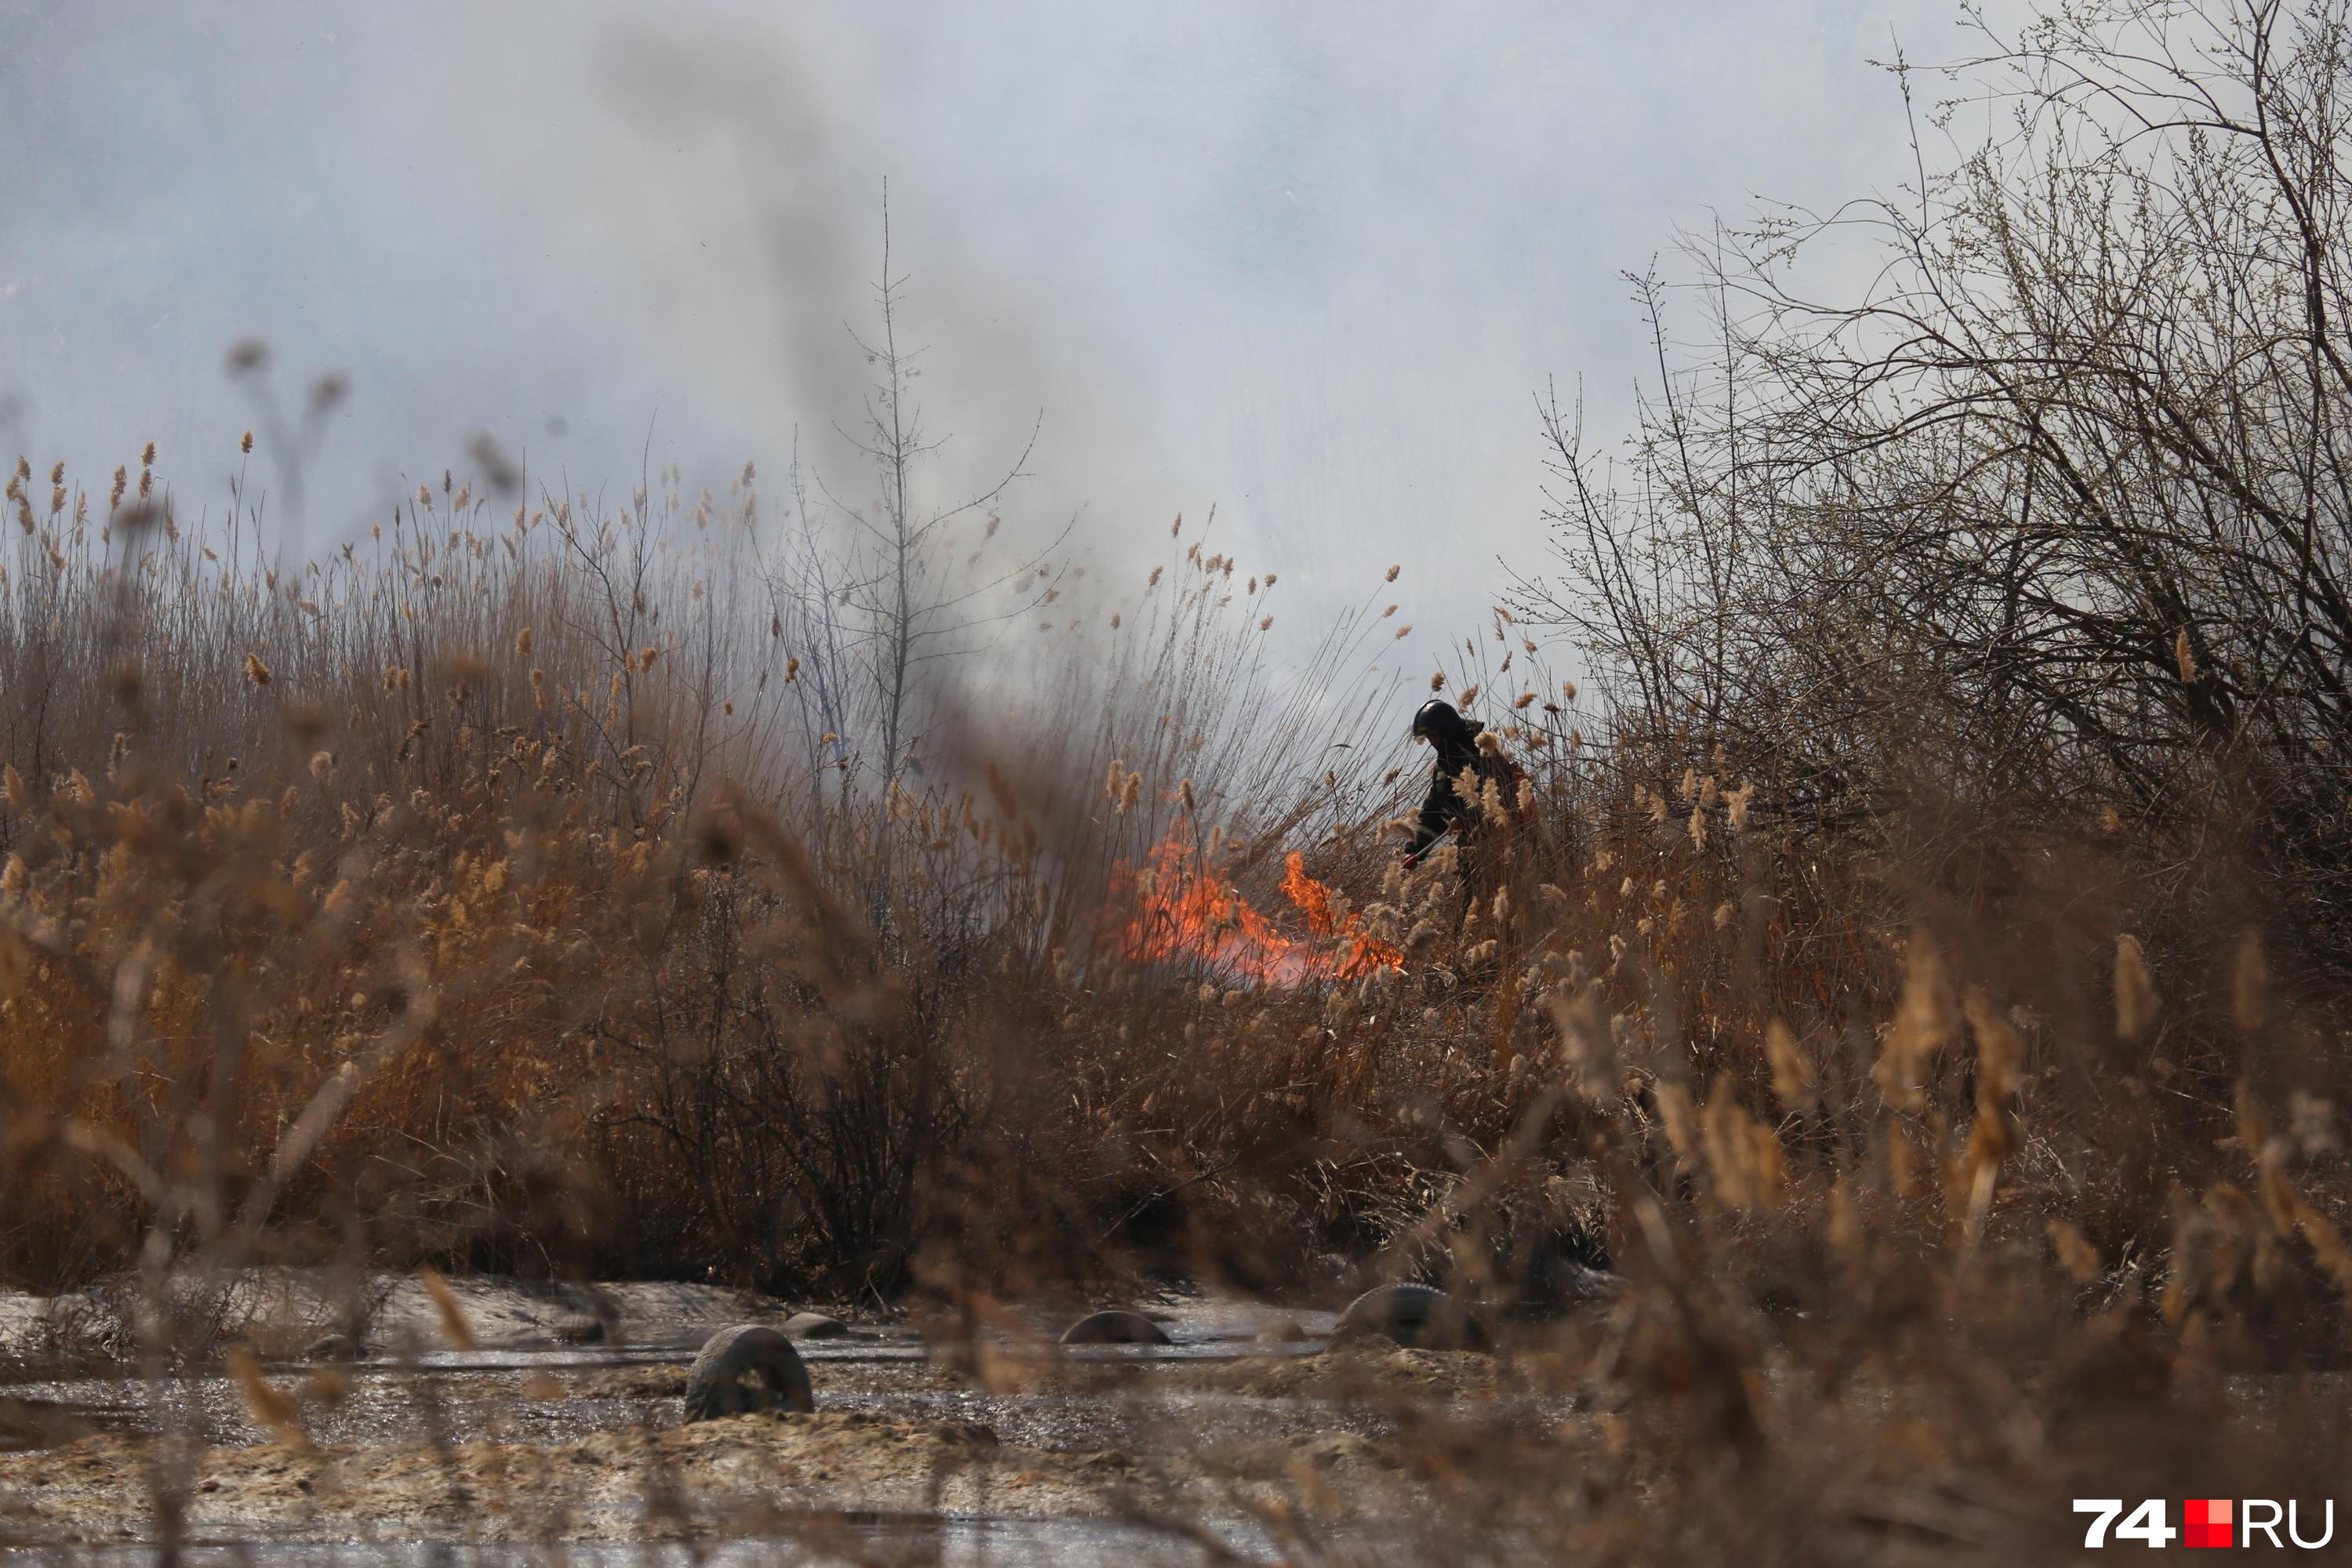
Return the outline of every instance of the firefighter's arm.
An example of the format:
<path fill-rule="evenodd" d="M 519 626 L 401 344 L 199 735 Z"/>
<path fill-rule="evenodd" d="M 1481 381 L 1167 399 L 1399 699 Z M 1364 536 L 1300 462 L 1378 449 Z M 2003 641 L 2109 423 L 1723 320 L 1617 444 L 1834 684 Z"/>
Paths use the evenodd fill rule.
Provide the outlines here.
<path fill-rule="evenodd" d="M 1415 833 L 1403 857 L 1408 867 L 1417 864 L 1422 855 L 1451 826 L 1452 787 L 1441 772 L 1433 781 L 1428 796 L 1420 810 Z"/>

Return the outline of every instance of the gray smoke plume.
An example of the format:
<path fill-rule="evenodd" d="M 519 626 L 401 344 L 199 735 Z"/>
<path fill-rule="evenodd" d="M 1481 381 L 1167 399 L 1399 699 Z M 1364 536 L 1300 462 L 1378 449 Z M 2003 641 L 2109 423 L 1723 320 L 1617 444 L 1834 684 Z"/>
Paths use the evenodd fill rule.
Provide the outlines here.
<path fill-rule="evenodd" d="M 1867 58 L 1950 52 L 1945 0 L 1696 5 L 1673 13 L 1539 4 L 1107 6 L 1071 0 L 814 4 L 277 0 L 188 9 L 116 0 L 21 0 L 0 21 L 0 441 L 95 479 L 153 437 L 187 507 L 221 502 L 257 386 L 272 385 L 290 424 L 310 378 L 341 372 L 352 389 L 324 422 L 298 519 L 272 479 L 289 549 L 351 536 L 488 433 L 540 482 L 625 494 L 649 464 L 719 486 L 748 458 L 777 476 L 794 449 L 848 502 L 871 497 L 871 479 L 834 426 L 856 427 L 871 374 L 844 325 L 870 330 L 886 178 L 929 430 L 947 437 L 926 482 L 943 499 L 1009 461 L 1043 410 L 1032 475 L 1004 507 L 1008 537 L 1040 540 L 1081 513 L 1080 543 L 1116 577 L 1132 549 L 1160 547 L 1169 516 L 1221 506 L 1219 546 L 1284 574 L 1283 617 L 1300 629 L 1370 590 L 1394 560 L 1417 637 L 1389 650 L 1425 670 L 1429 639 L 1475 624 L 1501 576 L 1493 560 L 1538 556 L 1539 457 L 1528 394 L 1549 374 L 1582 379 L 1600 433 L 1623 429 L 1648 349 L 1618 277 L 1715 207 L 1737 215 L 1756 193 L 1825 206 L 1908 174 L 1900 100 Z M 230 384 L 222 356 L 247 338 L 270 345 L 268 374 Z"/>

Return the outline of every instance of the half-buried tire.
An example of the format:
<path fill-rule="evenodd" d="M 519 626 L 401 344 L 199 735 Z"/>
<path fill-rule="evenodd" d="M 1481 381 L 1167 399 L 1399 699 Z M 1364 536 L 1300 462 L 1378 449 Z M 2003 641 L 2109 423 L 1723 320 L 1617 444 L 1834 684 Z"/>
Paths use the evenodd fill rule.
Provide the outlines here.
<path fill-rule="evenodd" d="M 782 1323 L 780 1330 L 786 1337 L 797 1341 L 845 1337 L 849 1331 L 845 1324 L 832 1317 L 811 1311 L 803 1311 L 793 1315 Z"/>
<path fill-rule="evenodd" d="M 787 1337 L 767 1325 L 744 1324 L 719 1330 L 709 1337 L 688 1372 L 684 1405 L 684 1420 L 692 1422 L 740 1414 L 771 1411 L 811 1412 L 814 1408 L 814 1394 L 805 1364 Z"/>
<path fill-rule="evenodd" d="M 1333 1342 L 1341 1343 L 1376 1337 L 1410 1348 L 1444 1351 L 1488 1350 L 1492 1344 L 1483 1326 L 1465 1304 L 1445 1292 L 1423 1285 L 1401 1283 L 1379 1287 L 1361 1295 L 1346 1309 L 1334 1331 Z"/>
<path fill-rule="evenodd" d="M 1164 1331 L 1149 1318 L 1132 1311 L 1114 1310 L 1094 1312 L 1073 1324 L 1062 1334 L 1060 1342 L 1066 1345 L 1101 1344 L 1134 1344 L 1168 1345 L 1171 1342 Z"/>

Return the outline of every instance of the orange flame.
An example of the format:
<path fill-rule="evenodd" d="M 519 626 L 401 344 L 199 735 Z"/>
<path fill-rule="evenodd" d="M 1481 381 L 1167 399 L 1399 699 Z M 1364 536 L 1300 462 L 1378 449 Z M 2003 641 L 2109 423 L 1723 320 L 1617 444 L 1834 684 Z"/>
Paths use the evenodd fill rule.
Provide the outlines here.
<path fill-rule="evenodd" d="M 1305 920 L 1306 936 L 1289 936 L 1252 906 L 1223 875 L 1185 842 L 1181 826 L 1151 850 L 1149 874 L 1125 877 L 1137 905 L 1123 935 L 1123 950 L 1131 960 L 1190 963 L 1243 982 L 1286 986 L 1359 978 L 1379 968 L 1402 969 L 1402 953 L 1364 932 L 1356 915 L 1337 916 L 1331 889 L 1306 874 L 1301 852 L 1288 853 L 1281 889 Z"/>

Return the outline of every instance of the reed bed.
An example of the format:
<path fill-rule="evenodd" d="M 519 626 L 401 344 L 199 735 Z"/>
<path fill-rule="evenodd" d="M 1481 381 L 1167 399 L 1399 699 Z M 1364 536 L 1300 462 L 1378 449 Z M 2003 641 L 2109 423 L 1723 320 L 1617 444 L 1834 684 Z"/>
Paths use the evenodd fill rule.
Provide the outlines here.
<path fill-rule="evenodd" d="M 1706 737 L 1585 712 L 1504 609 L 1441 679 L 1526 771 L 1478 878 L 1397 865 L 1395 823 L 1424 776 L 1381 732 L 1422 693 L 1338 680 L 1389 627 L 1382 582 L 1306 680 L 1282 680 L 1259 651 L 1262 579 L 1181 539 L 1133 601 L 1021 646 L 1035 674 L 966 698 L 927 743 L 932 767 L 881 787 L 801 694 L 803 654 L 712 584 L 759 581 L 756 506 L 716 516 L 672 491 L 598 517 L 577 500 L 490 518 L 455 480 L 415 497 L 381 539 L 299 569 L 268 565 L 251 520 L 188 525 L 142 468 L 87 500 L 60 475 L 10 563 L 0 622 L 7 662 L 0 1273 L 46 1291 L 120 1279 L 164 1301 L 177 1281 L 279 1260 L 590 1278 L 686 1277 L 892 1309 L 1062 1299 L 1171 1277 L 1307 1300 L 1383 1277 L 1430 1279 L 1526 1328 L 1509 1376 L 1573 1398 L 1590 1421 L 1528 1441 L 1433 1406 L 1405 1447 L 1455 1552 L 1554 1539 L 1597 1556 L 2009 1550 L 2070 1540 L 2072 1494 L 2171 1489 L 2225 1459 L 2320 1495 L 2342 1440 L 2340 1401 L 2252 1423 L 2225 1395 L 2229 1373 L 2335 1367 L 2349 1269 L 2334 997 L 2277 984 L 2256 930 L 2185 921 L 2138 845 L 2023 830 L 1927 805 L 1828 839 L 1752 778 L 1711 772 Z M 1273 984 L 1231 970 L 1214 923 L 1246 906 L 1308 948 L 1370 937 L 1402 962 Z M 1139 948 L 1136 873 L 1211 887 L 1198 927 Z M 159 1369 L 228 1353 L 215 1327 L 158 1310 L 125 1352 Z M 1278 886 L 1291 853 L 1324 898 L 1319 936 Z M 1576 1304 L 1591 1267 L 1628 1282 L 1607 1308 Z"/>

